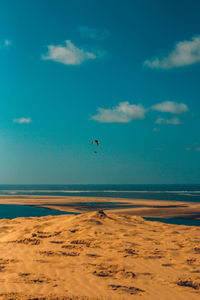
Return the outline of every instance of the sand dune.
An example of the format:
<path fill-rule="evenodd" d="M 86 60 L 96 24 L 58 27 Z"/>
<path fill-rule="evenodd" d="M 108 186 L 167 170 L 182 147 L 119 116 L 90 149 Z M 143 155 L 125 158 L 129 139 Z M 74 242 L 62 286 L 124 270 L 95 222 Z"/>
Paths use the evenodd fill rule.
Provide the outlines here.
<path fill-rule="evenodd" d="M 189 300 L 200 299 L 200 228 L 165 224 L 157 222 L 149 222 L 139 217 L 123 215 L 106 214 L 99 212 L 91 212 L 76 216 L 69 215 L 49 216 L 38 218 L 19 218 L 11 220 L 0 220 L 0 299 L 129 299 L 176 300 L 180 299 Z"/>

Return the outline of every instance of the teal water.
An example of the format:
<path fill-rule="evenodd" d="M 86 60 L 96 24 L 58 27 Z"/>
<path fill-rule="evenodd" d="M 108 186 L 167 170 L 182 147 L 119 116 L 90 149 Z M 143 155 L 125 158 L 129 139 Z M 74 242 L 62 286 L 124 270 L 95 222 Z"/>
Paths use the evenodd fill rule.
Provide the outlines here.
<path fill-rule="evenodd" d="M 50 215 L 54 215 L 71 214 L 76 214 L 78 213 L 60 212 L 62 211 L 53 210 L 37 207 L 22 205 L 14 205 L 0 204 L 0 219 L 4 218 L 9 219 L 11 219 L 19 217 L 38 217 Z"/>
<path fill-rule="evenodd" d="M 174 201 L 180 201 L 200 203 L 200 184 L 181 184 L 175 185 L 163 184 L 155 185 L 157 184 L 133 185 L 107 185 L 103 184 L 99 185 L 91 184 L 93 185 L 81 185 L 76 184 L 72 185 L 0 185 L 0 195 L 13 195 L 17 196 L 24 195 L 62 196 L 96 197 L 116 198 L 139 199 L 146 199 L 165 200 L 172 201 L 172 206 Z M 18 217 L 43 216 L 51 214 L 51 215 L 68 214 L 66 213 L 47 209 L 28 206 L 27 202 L 27 206 L 9 205 L 0 206 L 0 218 L 7 218 L 9 219 Z M 174 224 L 193 225 L 200 226 L 200 221 L 196 219 L 196 215 L 189 218 L 178 218 L 149 218 L 149 220 Z M 120 203 L 109 203 L 91 202 L 87 202 L 84 207 L 82 203 L 72 203 L 71 206 L 79 206 L 82 211 L 88 208 L 91 210 L 114 208 L 123 208 L 119 205 L 125 206 Z"/>
<path fill-rule="evenodd" d="M 142 184 L 138 185 L 134 184 L 109 185 L 101 184 L 100 185 L 96 184 L 88 185 L 90 184 L 81 185 L 77 184 L 71 185 L 64 185 L 0 185 L 0 195 L 36 195 L 59 196 L 69 196 L 98 197 L 121 198 L 151 199 L 158 200 L 180 201 L 193 202 L 200 202 L 200 184 L 158 184 L 160 185 L 152 184 Z"/>
<path fill-rule="evenodd" d="M 7 219 L 11 219 L 19 217 L 38 217 L 50 215 L 60 215 L 67 214 L 65 215 L 72 214 L 77 215 L 80 213 L 62 212 L 60 211 L 37 207 L 25 205 L 14 205 L 0 204 L 0 219 L 6 218 Z M 191 217 L 189 218 L 182 218 L 175 217 L 171 218 L 143 218 L 150 221 L 156 221 L 171 224 L 181 225 L 196 226 L 200 226 L 200 220 L 192 219 Z M 83 206 L 81 210 L 84 212 L 84 210 L 89 208 L 93 210 L 114 208 L 115 206 L 114 204 L 112 207 L 112 203 L 108 202 L 102 203 L 87 202 L 89 203 L 86 203 L 86 208 Z M 119 208 L 117 204 L 115 208 Z M 108 204 L 108 207 L 106 207 L 106 204 Z M 120 203 L 115 203 L 118 204 Z M 136 206 L 139 207 L 141 206 Z"/>
<path fill-rule="evenodd" d="M 143 218 L 149 221 L 154 221 L 170 224 L 180 225 L 195 226 L 200 226 L 200 220 L 199 220 L 188 218 L 173 217 L 169 218 L 158 218 L 148 217 Z"/>

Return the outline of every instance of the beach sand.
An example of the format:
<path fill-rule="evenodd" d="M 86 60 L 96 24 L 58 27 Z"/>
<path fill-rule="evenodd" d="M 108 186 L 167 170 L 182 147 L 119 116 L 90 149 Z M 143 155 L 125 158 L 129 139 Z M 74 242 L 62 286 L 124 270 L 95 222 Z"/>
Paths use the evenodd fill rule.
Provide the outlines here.
<path fill-rule="evenodd" d="M 98 197 L 82 197 L 60 196 L 29 196 L 25 195 L 23 196 L 0 196 L 0 204 L 8 204 L 29 205 L 39 207 L 47 208 L 55 210 L 77 213 L 83 213 L 92 211 L 97 209 L 97 204 L 103 204 L 103 209 L 110 213 L 132 215 L 146 217 L 157 217 L 164 218 L 177 216 L 180 217 L 184 217 L 196 219 L 200 219 L 200 203 L 179 201 L 175 201 L 140 199 L 124 199 L 120 198 Z M 119 203 L 119 207 L 106 207 L 105 203 L 113 204 L 112 203 Z M 88 205 L 88 203 L 94 203 L 94 206 Z"/>
<path fill-rule="evenodd" d="M 200 299 L 200 227 L 177 225 L 171 225 L 158 222 L 148 222 L 141 217 L 120 213 L 114 214 L 110 212 L 98 212 L 94 211 L 78 215 L 71 215 L 49 216 L 37 218 L 18 218 L 10 220 L 0 219 L 0 299 L 106 299 L 121 299 L 172 300 L 187 300 Z"/>

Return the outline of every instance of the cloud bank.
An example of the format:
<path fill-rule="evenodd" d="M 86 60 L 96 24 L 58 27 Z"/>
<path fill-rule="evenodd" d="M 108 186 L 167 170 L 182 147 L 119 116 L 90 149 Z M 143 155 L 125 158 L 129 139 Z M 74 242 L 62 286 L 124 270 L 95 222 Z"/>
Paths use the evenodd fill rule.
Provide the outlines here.
<path fill-rule="evenodd" d="M 200 62 L 200 34 L 199 36 L 193 37 L 192 36 L 191 40 L 187 40 L 176 43 L 174 48 L 167 56 L 162 58 L 156 57 L 145 61 L 144 64 L 148 67 L 156 69 L 170 69 L 176 67 L 181 67 L 194 64 Z"/>
<path fill-rule="evenodd" d="M 164 113 L 177 114 L 181 114 L 186 112 L 189 110 L 186 104 L 182 103 L 179 103 L 171 101 L 166 101 L 164 102 L 158 103 L 154 105 L 149 108 L 144 108 L 142 104 L 135 105 L 128 102 L 121 102 L 116 106 L 112 108 L 108 108 L 106 109 L 100 107 L 97 109 L 98 113 L 90 118 L 96 121 L 103 123 L 128 123 L 135 119 L 145 119 L 147 112 L 151 112 L 153 110 Z M 156 119 L 155 124 L 167 124 L 178 125 L 183 123 L 176 117 L 170 118 L 168 119 L 160 117 Z M 154 128 L 153 131 L 159 131 L 159 128 Z"/>
<path fill-rule="evenodd" d="M 23 124 L 28 124 L 32 122 L 31 118 L 17 118 L 13 120 L 14 123 Z"/>
<path fill-rule="evenodd" d="M 58 45 L 59 46 L 49 45 L 48 47 L 48 51 L 46 55 L 42 55 L 42 59 L 45 60 L 51 60 L 67 65 L 79 65 L 88 60 L 93 60 L 97 58 L 97 55 L 91 52 L 85 51 L 84 49 L 76 47 L 70 40 L 66 40 L 64 46 Z"/>
<path fill-rule="evenodd" d="M 90 118 L 94 120 L 103 123 L 128 123 L 132 121 L 130 120 L 137 119 L 144 119 L 145 117 L 145 113 L 146 111 L 142 105 L 135 105 L 131 104 L 128 102 L 120 102 L 119 105 L 110 109 L 98 108 L 98 113 Z"/>
<path fill-rule="evenodd" d="M 188 111 L 189 110 L 186 104 L 182 103 L 179 103 L 171 101 L 165 101 L 152 106 L 151 109 L 162 112 L 166 112 L 174 114 L 181 114 Z"/>

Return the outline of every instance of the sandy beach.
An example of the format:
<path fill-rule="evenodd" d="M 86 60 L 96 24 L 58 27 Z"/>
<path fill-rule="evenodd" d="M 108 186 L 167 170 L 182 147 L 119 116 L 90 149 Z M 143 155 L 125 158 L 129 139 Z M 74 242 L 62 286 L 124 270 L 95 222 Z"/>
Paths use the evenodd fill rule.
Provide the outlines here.
<path fill-rule="evenodd" d="M 140 216 L 135 216 L 127 210 L 112 212 L 108 210 L 104 212 L 92 211 L 77 215 L 68 215 L 20 218 L 10 220 L 0 219 L 0 299 L 115 299 L 178 300 L 199 299 L 200 295 L 200 227 L 168 224 L 146 221 Z M 1 203 L 12 201 L 12 204 L 26 201 L 27 197 L 1 197 Z M 54 203 L 55 198 L 43 197 L 41 205 Z M 37 197 L 32 197 L 32 206 L 38 201 Z M 60 204 L 67 199 L 59 199 Z M 189 210 L 195 207 L 190 204 Z M 186 209 L 183 205 L 179 210 Z M 155 202 L 151 201 L 155 207 Z"/>
<path fill-rule="evenodd" d="M 110 213 L 133 215 L 145 217 L 171 217 L 175 216 L 186 217 L 191 217 L 195 219 L 200 219 L 200 203 L 196 202 L 172 201 L 141 199 L 130 199 L 102 197 L 83 197 L 61 196 L 29 196 L 25 195 L 23 196 L 0 196 L 0 204 L 8 204 L 29 205 L 39 207 L 47 208 L 55 210 L 77 213 L 83 213 L 92 211 L 97 209 L 99 203 L 99 208 L 107 209 L 105 210 Z"/>

